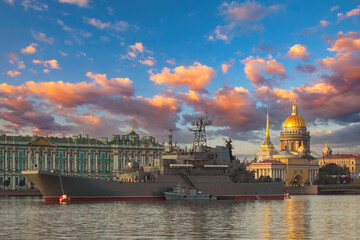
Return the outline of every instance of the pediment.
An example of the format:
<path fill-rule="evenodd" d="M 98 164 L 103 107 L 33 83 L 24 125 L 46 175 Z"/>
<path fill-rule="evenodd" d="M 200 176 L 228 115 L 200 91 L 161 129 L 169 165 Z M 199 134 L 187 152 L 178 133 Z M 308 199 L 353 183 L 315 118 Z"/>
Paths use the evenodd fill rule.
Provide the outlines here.
<path fill-rule="evenodd" d="M 44 137 L 39 137 L 29 144 L 29 145 L 40 146 L 56 146 L 49 141 L 49 140 Z"/>

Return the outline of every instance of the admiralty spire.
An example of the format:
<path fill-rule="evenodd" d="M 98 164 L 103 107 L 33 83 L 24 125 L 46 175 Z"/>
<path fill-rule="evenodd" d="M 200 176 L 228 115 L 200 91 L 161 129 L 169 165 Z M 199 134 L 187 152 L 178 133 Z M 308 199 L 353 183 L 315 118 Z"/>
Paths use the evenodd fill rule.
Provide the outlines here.
<path fill-rule="evenodd" d="M 267 116 L 266 129 L 266 133 L 265 140 L 258 151 L 257 152 L 257 160 L 260 161 L 267 159 L 272 159 L 272 155 L 277 154 L 275 148 L 271 142 L 270 138 L 269 129 L 269 107 L 267 107 Z"/>

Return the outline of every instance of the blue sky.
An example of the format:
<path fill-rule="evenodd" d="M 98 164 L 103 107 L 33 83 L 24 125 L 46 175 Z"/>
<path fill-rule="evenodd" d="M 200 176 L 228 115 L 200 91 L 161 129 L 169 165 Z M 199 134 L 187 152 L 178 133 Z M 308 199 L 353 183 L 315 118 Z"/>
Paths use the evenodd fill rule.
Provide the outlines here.
<path fill-rule="evenodd" d="M 278 137 L 284 121 L 291 112 L 291 106 L 294 100 L 298 103 L 300 115 L 305 119 L 311 132 L 313 150 L 319 152 L 327 142 L 336 152 L 359 152 L 359 115 L 360 105 L 357 91 L 360 87 L 360 36 L 359 29 L 360 1 L 318 1 L 312 2 L 282 1 L 148 1 L 38 0 L 0 0 L 0 93 L 0 116 L 1 132 L 9 134 L 67 135 L 86 134 L 96 137 L 127 133 L 133 125 L 141 135 L 153 135 L 161 141 L 166 140 L 168 128 L 174 128 L 178 142 L 187 143 L 193 139 L 186 129 L 191 118 L 207 111 L 215 124 L 209 131 L 212 144 L 221 144 L 225 138 L 231 137 L 240 149 L 234 152 L 245 154 L 254 153 L 264 138 L 266 106 L 270 105 L 271 133 L 272 142 L 278 147 Z"/>

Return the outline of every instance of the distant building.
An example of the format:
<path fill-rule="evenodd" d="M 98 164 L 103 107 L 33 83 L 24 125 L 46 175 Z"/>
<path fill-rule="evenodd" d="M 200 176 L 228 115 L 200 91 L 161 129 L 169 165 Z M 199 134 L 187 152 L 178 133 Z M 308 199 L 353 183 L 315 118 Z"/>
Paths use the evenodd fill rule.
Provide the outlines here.
<path fill-rule="evenodd" d="M 286 186 L 303 186 L 306 184 L 312 184 L 316 179 L 319 169 L 319 165 L 311 161 L 310 152 L 310 135 L 306 128 L 306 123 L 298 113 L 296 104 L 294 103 L 292 110 L 292 114 L 285 121 L 283 125 L 283 130 L 280 136 L 280 152 L 277 152 L 270 140 L 269 131 L 269 117 L 267 112 L 267 118 L 266 135 L 264 143 L 261 146 L 257 153 L 257 160 L 247 165 L 247 169 L 255 172 L 255 178 L 258 179 L 268 176 L 272 178 L 273 180 L 280 179 L 284 182 Z"/>
<path fill-rule="evenodd" d="M 332 149 L 326 144 L 325 148 L 322 150 L 323 156 L 322 158 L 318 158 L 313 161 L 317 161 L 321 168 L 322 167 L 327 164 L 331 163 L 335 163 L 337 165 L 341 167 L 345 167 L 349 168 L 350 173 L 353 174 L 359 174 L 360 172 L 360 154 L 332 154 Z"/>
<path fill-rule="evenodd" d="M 131 161 L 137 162 L 141 165 L 146 165 L 153 164 L 154 158 L 159 157 L 164 148 L 163 145 L 156 143 L 154 137 L 140 137 L 133 129 L 128 135 L 113 135 L 110 142 L 106 137 L 99 140 L 86 136 L 62 137 L 22 136 L 12 136 L 0 135 L 0 188 L 6 186 L 6 188 L 13 189 L 31 187 L 31 183 L 22 176 L 21 171 L 29 169 L 50 170 L 60 171 L 65 174 L 84 175 L 103 178 L 112 176 L 114 171 L 125 169 L 127 163 Z"/>

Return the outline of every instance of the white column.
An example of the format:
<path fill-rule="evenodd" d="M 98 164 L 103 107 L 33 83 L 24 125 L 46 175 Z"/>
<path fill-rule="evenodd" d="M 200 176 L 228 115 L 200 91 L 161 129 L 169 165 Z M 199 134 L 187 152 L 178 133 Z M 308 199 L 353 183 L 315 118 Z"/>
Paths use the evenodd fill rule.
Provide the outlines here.
<path fill-rule="evenodd" d="M 87 163 L 88 167 L 87 165 L 88 171 L 89 174 L 91 171 L 91 153 L 90 152 L 86 153 L 88 154 L 88 165 Z"/>
<path fill-rule="evenodd" d="M 30 155 L 31 156 L 30 150 L 27 150 L 27 169 L 30 169 L 31 165 Z"/>
<path fill-rule="evenodd" d="M 112 155 L 114 156 L 113 161 L 113 171 L 116 172 L 120 169 L 118 169 L 119 165 L 118 156 L 118 152 L 116 152 Z"/>
<path fill-rule="evenodd" d="M 7 154 L 7 150 L 5 147 L 5 160 L 4 158 L 5 162 L 5 165 L 4 168 L 6 172 L 8 169 L 8 161 Z M 6 180 L 5 178 L 4 181 Z"/>
<path fill-rule="evenodd" d="M 68 148 L 67 155 L 67 171 L 70 172 L 70 152 Z"/>
<path fill-rule="evenodd" d="M 39 169 L 40 168 L 39 163 L 39 150 L 35 149 L 35 157 L 36 155 L 35 161 L 36 169 Z"/>
<path fill-rule="evenodd" d="M 48 170 L 48 165 L 47 156 L 47 152 L 45 149 L 45 155 L 43 161 L 44 159 L 45 164 L 44 165 L 44 169 L 47 170 Z"/>
<path fill-rule="evenodd" d="M 52 163 L 53 161 L 53 167 L 51 168 L 56 169 L 56 165 L 55 156 L 57 154 L 52 153 L 53 158 Z M 60 161 L 59 164 L 60 165 Z M 60 166 L 59 167 L 60 170 Z"/>
<path fill-rule="evenodd" d="M 15 148 L 13 151 L 12 158 L 12 170 L 14 173 L 15 169 L 15 150 L 16 152 Z"/>
<path fill-rule="evenodd" d="M 255 175 L 255 179 L 257 179 L 257 170 L 255 170 L 255 174 L 253 175 Z"/>
<path fill-rule="evenodd" d="M 77 152 L 74 152 L 74 171 L 76 174 L 77 170 Z"/>
<path fill-rule="evenodd" d="M 97 174 L 98 172 L 98 152 L 95 152 L 95 170 Z"/>

